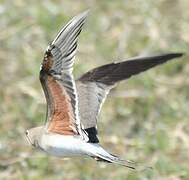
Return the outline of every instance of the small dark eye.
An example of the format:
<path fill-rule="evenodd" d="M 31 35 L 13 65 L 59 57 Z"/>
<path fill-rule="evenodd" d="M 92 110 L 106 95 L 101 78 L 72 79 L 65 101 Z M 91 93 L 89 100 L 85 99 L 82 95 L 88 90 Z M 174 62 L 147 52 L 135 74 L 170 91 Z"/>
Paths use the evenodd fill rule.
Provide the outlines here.
<path fill-rule="evenodd" d="M 28 130 L 24 133 L 27 135 L 29 134 Z"/>

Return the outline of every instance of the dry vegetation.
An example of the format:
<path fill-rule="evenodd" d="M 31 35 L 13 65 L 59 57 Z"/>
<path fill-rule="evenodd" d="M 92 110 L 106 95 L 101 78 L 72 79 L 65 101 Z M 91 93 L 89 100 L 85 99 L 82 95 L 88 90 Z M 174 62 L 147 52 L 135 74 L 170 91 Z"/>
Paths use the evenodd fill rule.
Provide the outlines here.
<path fill-rule="evenodd" d="M 95 179 L 111 179 L 115 180 L 122 179 L 136 180 L 141 179 L 163 179 L 170 180 L 189 179 L 189 75 L 189 65 L 188 61 L 189 43 L 189 0 L 161 0 L 157 1 L 145 0 L 121 1 L 79 0 L 32 1 L 26 0 L 0 0 L 0 111 L 1 116 L 0 125 L 0 179 L 30 179 L 39 180 L 64 179 L 68 180 L 75 179 L 82 179 L 86 180 Z M 121 155 L 125 158 L 153 166 L 153 170 L 148 170 L 140 172 L 135 172 L 119 166 L 108 164 L 100 164 L 90 159 L 77 158 L 69 160 L 60 160 L 46 155 L 29 147 L 24 137 L 24 130 L 44 122 L 46 109 L 44 96 L 38 79 L 39 67 L 46 47 L 60 29 L 70 18 L 88 8 L 92 8 L 90 16 L 79 41 L 79 49 L 76 60 L 74 74 L 78 76 L 91 68 L 114 61 L 124 60 L 130 56 L 156 54 L 160 52 L 186 52 L 185 57 L 149 71 L 120 84 L 117 88 L 112 91 L 103 108 L 99 123 L 99 133 L 102 145 L 110 151 Z"/>

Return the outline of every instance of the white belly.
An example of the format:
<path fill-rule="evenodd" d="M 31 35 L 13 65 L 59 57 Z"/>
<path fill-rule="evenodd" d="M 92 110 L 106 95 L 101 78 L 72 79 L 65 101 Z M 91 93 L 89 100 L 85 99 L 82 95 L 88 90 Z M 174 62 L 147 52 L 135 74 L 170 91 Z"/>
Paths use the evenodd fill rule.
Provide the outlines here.
<path fill-rule="evenodd" d="M 72 156 L 87 155 L 87 148 L 86 150 L 87 143 L 86 143 L 78 138 L 76 137 L 66 135 L 68 136 L 65 136 L 56 134 L 53 134 L 49 135 L 43 135 L 42 138 L 40 145 L 44 151 L 52 155 L 56 156 L 67 157 Z"/>
<path fill-rule="evenodd" d="M 61 157 L 83 156 L 102 157 L 106 157 L 115 158 L 105 150 L 98 144 L 91 143 L 87 143 L 81 140 L 80 138 L 72 136 L 67 136 L 55 134 L 43 134 L 41 140 L 39 144 L 42 149 L 42 150 L 51 155 Z"/>

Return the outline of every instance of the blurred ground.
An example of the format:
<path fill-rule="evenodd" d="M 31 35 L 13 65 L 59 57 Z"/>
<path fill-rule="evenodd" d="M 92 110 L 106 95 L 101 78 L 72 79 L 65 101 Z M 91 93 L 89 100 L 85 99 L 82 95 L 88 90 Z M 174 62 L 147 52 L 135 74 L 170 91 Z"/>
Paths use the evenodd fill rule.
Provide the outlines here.
<path fill-rule="evenodd" d="M 189 43 L 189 0 L 161 0 L 157 1 L 145 0 L 135 0 L 131 1 L 123 0 L 116 1 L 84 0 L 57 0 L 53 1 L 47 0 L 35 1 L 23 0 L 0 0 L 0 111 L 1 116 L 0 125 L 0 179 L 30 179 L 39 180 L 64 179 L 68 180 L 77 179 L 89 180 L 94 179 L 98 180 L 109 179 L 119 180 L 126 179 L 132 180 L 145 179 L 161 179 L 170 180 L 189 179 L 189 75 L 189 65 L 188 61 Z M 46 109 L 44 96 L 38 79 L 39 69 L 44 51 L 48 44 L 55 36 L 58 31 L 70 18 L 88 8 L 92 11 L 79 41 L 79 47 L 74 70 L 75 76 L 79 76 L 91 68 L 114 61 L 123 60 L 131 56 L 155 54 L 159 52 L 186 52 L 186 57 L 156 68 L 122 83 L 111 93 L 104 106 L 99 123 L 99 131 L 101 142 L 110 152 L 116 153 L 127 159 L 131 159 L 154 167 L 154 169 L 141 172 L 135 172 L 119 166 L 108 164 L 100 164 L 88 158 L 84 159 L 78 158 L 70 160 L 60 160 L 46 155 L 29 147 L 24 137 L 24 130 L 44 122 Z"/>

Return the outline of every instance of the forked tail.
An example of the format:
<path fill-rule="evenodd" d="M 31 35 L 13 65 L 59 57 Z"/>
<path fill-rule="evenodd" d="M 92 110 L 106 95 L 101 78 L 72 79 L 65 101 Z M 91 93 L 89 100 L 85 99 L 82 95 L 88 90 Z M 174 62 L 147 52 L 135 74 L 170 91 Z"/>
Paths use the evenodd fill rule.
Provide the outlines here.
<path fill-rule="evenodd" d="M 105 150 L 100 144 L 96 143 L 86 143 L 87 147 L 85 145 L 85 151 L 87 148 L 87 154 L 91 157 L 98 161 L 109 163 L 113 163 L 124 166 L 131 169 L 139 171 L 143 171 L 148 169 L 152 169 L 152 168 L 145 165 L 140 164 L 142 163 L 137 163 L 133 161 L 127 160 L 122 159 L 117 156 L 110 153 Z"/>
<path fill-rule="evenodd" d="M 143 171 L 145 170 L 152 169 L 152 167 L 143 165 L 139 163 L 137 163 L 133 161 L 120 159 L 120 158 L 114 155 L 110 154 L 107 156 L 102 155 L 100 154 L 96 154 L 98 155 L 94 158 L 98 161 L 100 161 L 110 163 L 114 163 L 119 165 L 124 166 L 131 169 L 139 171 Z"/>

